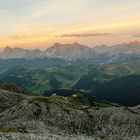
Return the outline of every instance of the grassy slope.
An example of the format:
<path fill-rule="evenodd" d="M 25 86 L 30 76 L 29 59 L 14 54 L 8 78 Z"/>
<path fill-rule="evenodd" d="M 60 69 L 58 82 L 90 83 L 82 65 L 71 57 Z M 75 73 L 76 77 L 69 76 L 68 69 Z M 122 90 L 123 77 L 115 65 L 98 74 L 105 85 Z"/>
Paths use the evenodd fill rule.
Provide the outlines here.
<path fill-rule="evenodd" d="M 12 92 L 23 94 L 28 95 L 34 95 L 34 94 L 27 90 L 21 87 L 16 85 L 16 84 L 4 81 L 0 81 L 0 89 L 6 90 Z"/>
<path fill-rule="evenodd" d="M 58 83 L 58 87 L 61 88 L 69 89 L 79 80 L 81 76 L 86 74 L 87 72 L 88 74 L 88 69 L 86 69 L 87 65 L 86 67 L 80 66 L 65 66 L 45 68 L 33 68 L 22 66 L 18 66 L 8 71 L 1 76 L 1 79 L 4 80 L 12 82 L 24 87 L 31 91 L 43 93 L 46 90 L 57 88 L 56 86 Z M 51 82 L 52 80 L 53 78 L 53 82 Z"/>
<path fill-rule="evenodd" d="M 91 67 L 88 74 L 83 76 L 75 85 L 74 88 L 79 89 L 89 90 L 93 90 L 96 85 L 96 84 L 101 83 L 105 83 L 113 80 L 117 78 L 120 78 L 125 76 L 134 75 L 140 75 L 140 60 L 136 60 L 134 61 L 126 62 L 115 64 L 109 64 L 97 66 L 96 69 L 94 66 L 93 68 Z"/>
<path fill-rule="evenodd" d="M 138 60 L 136 61 L 125 62 L 118 64 L 114 64 L 102 65 L 96 68 L 91 70 L 88 75 L 82 77 L 76 84 L 73 88 L 79 90 L 81 89 L 86 90 L 90 90 L 90 94 L 94 95 L 95 96 L 100 99 L 118 103 L 122 105 L 129 106 L 134 106 L 140 104 L 139 95 L 140 97 L 140 61 Z"/>
<path fill-rule="evenodd" d="M 3 80 L 9 81 L 17 84 L 18 85 L 22 86 L 30 91 L 42 93 L 47 90 L 56 89 L 71 89 L 72 87 L 79 90 L 80 89 L 89 90 L 93 90 L 96 85 L 96 83 L 105 83 L 115 79 L 130 75 L 140 75 L 140 60 L 136 60 L 134 61 L 126 62 L 115 64 L 110 64 L 95 66 L 94 65 L 90 66 L 85 65 L 81 66 L 61 66 L 45 68 L 34 68 L 23 66 L 18 66 L 10 70 L 3 74 L 0 78 Z"/>

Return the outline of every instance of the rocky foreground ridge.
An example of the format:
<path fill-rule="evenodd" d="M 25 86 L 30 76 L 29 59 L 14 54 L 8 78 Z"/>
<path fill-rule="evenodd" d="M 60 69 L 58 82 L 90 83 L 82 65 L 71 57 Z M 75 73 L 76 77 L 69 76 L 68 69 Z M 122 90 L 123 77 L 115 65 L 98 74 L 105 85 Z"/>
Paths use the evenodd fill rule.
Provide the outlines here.
<path fill-rule="evenodd" d="M 54 139 L 58 139 L 62 140 L 62 138 L 72 140 L 72 139 L 81 140 L 90 139 L 94 140 L 96 138 L 94 137 L 103 139 L 112 138 L 113 140 L 118 139 L 123 139 L 121 138 L 139 140 L 140 130 L 140 106 L 134 107 L 109 107 L 87 106 L 82 105 L 84 104 L 79 103 L 72 98 L 66 97 L 53 96 L 49 97 L 37 96 L 32 96 L 24 95 L 19 93 L 9 92 L 4 90 L 0 90 L 0 140 L 29 139 L 41 140 Z"/>

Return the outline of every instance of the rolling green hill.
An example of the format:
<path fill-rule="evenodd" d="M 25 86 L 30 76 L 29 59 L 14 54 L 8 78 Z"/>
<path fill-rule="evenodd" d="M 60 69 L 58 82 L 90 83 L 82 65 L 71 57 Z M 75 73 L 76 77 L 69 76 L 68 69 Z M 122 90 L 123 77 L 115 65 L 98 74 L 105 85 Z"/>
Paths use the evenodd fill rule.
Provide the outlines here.
<path fill-rule="evenodd" d="M 11 69 L 3 74 L 0 78 L 2 80 L 12 82 L 25 88 L 31 91 L 36 92 L 42 93 L 47 90 L 59 89 L 63 88 L 66 89 L 70 89 L 80 78 L 82 76 L 88 73 L 88 66 L 63 66 L 44 68 L 35 68 L 23 66 L 22 65 Z"/>
<path fill-rule="evenodd" d="M 124 62 L 120 64 L 114 64 L 102 65 L 96 68 L 96 70 L 92 68 L 88 74 L 83 76 L 75 85 L 73 88 L 74 89 L 79 90 L 83 89 L 81 90 L 89 91 L 91 95 L 95 96 L 100 99 L 118 103 L 122 105 L 129 106 L 134 106 L 140 104 L 140 61 L 133 61 L 129 62 Z"/>
<path fill-rule="evenodd" d="M 33 95 L 35 94 L 27 90 L 26 89 L 16 85 L 16 84 L 4 81 L 0 81 L 0 89 L 5 90 L 12 92 L 18 93 L 26 95 Z"/>
<path fill-rule="evenodd" d="M 140 75 L 140 61 L 138 58 L 138 60 L 126 62 L 120 63 L 110 64 L 100 65 L 96 67 L 90 67 L 88 74 L 82 76 L 79 81 L 75 84 L 73 88 L 75 89 L 92 90 L 97 86 L 95 85 L 100 83 L 102 84 L 113 80 L 117 78 L 120 78 L 125 76 L 134 75 Z"/>
<path fill-rule="evenodd" d="M 33 92 L 40 93 L 40 94 L 47 93 L 48 95 L 53 91 L 55 91 L 54 94 L 57 93 L 61 94 L 60 91 L 62 92 L 63 96 L 69 94 L 67 91 L 70 90 L 82 91 L 86 92 L 91 93 L 91 95 L 98 97 L 102 99 L 108 100 L 112 102 L 116 102 L 123 105 L 131 105 L 129 106 L 140 104 L 139 99 L 136 103 L 133 97 L 139 97 L 140 95 L 139 91 L 140 91 L 139 81 L 140 81 L 139 77 L 140 75 L 140 60 L 138 59 L 139 60 L 129 61 L 120 63 L 97 65 L 99 66 L 93 65 L 70 66 L 62 66 L 42 68 L 37 68 L 29 67 L 21 65 L 11 69 L 0 76 L 0 79 L 6 81 L 12 82 Z M 120 99 L 116 100 L 113 100 L 112 96 L 114 96 L 114 98 L 117 98 L 117 95 L 120 95 Z M 123 101 L 125 100 L 124 95 L 128 101 L 128 102 Z M 119 88 L 121 89 L 117 91 L 115 88 Z M 133 89 L 134 91 L 130 93 L 129 91 L 132 91 Z M 135 96 L 135 93 L 136 93 L 137 96 Z M 128 85 L 126 85 L 127 83 L 128 81 Z M 108 90 L 104 90 L 107 89 L 108 87 Z M 116 92 L 113 91 L 115 90 Z"/>

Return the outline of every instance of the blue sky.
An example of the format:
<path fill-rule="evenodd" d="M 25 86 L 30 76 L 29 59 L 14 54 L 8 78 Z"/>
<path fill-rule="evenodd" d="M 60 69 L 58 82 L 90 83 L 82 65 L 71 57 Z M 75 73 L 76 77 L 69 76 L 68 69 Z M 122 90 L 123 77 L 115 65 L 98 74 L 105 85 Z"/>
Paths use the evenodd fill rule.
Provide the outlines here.
<path fill-rule="evenodd" d="M 135 40 L 139 40 L 140 28 L 140 0 L 0 0 L 0 47 L 3 47 L 7 45 L 13 46 L 32 47 L 38 47 L 47 46 L 55 42 L 68 43 L 75 41 L 92 46 L 90 47 L 100 44 L 113 44 L 117 43 L 130 41 Z"/>

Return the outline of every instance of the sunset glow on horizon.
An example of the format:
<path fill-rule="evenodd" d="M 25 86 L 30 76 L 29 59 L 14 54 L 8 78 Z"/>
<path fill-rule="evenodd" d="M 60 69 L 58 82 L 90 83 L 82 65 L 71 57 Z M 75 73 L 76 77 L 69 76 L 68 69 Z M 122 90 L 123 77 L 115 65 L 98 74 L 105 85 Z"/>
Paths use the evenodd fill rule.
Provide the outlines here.
<path fill-rule="evenodd" d="M 124 1 L 116 0 L 107 0 L 109 1 L 97 0 L 52 0 L 0 0 L 0 48 L 4 48 L 6 46 L 15 47 L 15 46 L 27 48 L 39 48 L 41 49 L 46 48 L 56 42 L 65 43 L 72 43 L 76 41 L 80 43 L 85 44 L 91 47 L 98 45 L 105 44 L 113 44 L 132 41 L 136 40 L 140 40 L 140 0 L 122 0 Z"/>

